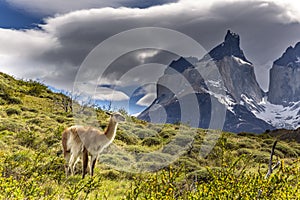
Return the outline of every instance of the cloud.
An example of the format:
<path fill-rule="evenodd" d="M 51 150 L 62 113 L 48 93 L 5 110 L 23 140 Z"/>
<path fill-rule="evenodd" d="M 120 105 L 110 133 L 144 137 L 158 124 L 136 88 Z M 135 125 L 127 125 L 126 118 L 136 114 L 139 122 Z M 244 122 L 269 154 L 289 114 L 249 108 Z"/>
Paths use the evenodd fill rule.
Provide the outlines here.
<path fill-rule="evenodd" d="M 56 0 L 51 2 L 43 0 L 29 0 L 25 2 L 20 0 L 9 0 L 10 4 L 30 10 L 40 10 L 45 13 L 64 13 L 45 19 L 45 24 L 40 25 L 40 29 L 24 30 L 16 30 L 0 29 L 0 70 L 7 73 L 12 74 L 20 78 L 38 78 L 44 80 L 46 84 L 50 84 L 58 88 L 71 90 L 78 69 L 90 51 L 97 45 L 115 34 L 134 28 L 148 26 L 170 28 L 181 32 L 191 37 L 200 43 L 207 51 L 222 42 L 227 29 L 231 29 L 240 34 L 242 47 L 247 58 L 258 67 L 262 67 L 281 56 L 287 47 L 294 44 L 300 40 L 299 34 L 300 30 L 300 7 L 298 1 L 288 0 L 277 0 L 273 1 L 267 0 L 258 1 L 253 0 L 243 1 L 232 0 L 228 1 L 215 0 L 209 1 L 182 0 L 177 3 L 167 4 L 146 8 L 146 9 L 119 7 L 134 1 L 97 1 L 92 0 L 68 1 L 60 1 Z M 149 62 L 166 63 L 171 57 L 165 60 L 157 50 L 135 52 L 122 59 L 123 65 L 119 65 L 106 77 L 108 83 L 117 82 L 118 85 L 129 86 L 134 79 L 137 84 L 142 84 L 156 80 L 165 68 L 159 67 L 158 73 L 151 69 L 138 70 L 131 72 L 117 73 L 126 64 L 136 66 Z M 257 77 L 262 86 L 266 88 L 268 74 L 257 73 Z M 162 48 L 166 46 L 166 42 L 148 34 L 149 44 L 152 40 L 161 42 Z M 108 49 L 114 54 L 118 44 Z M 177 48 L 189 48 L 181 44 Z M 109 8 L 104 6 L 111 6 L 116 8 Z M 97 71 L 96 67 L 90 71 Z M 255 70 L 259 72 L 268 70 Z M 102 67 L 100 62 L 97 67 Z M 165 3 L 174 1 L 162 1 Z M 94 7 L 102 7 L 97 9 Z"/>
<path fill-rule="evenodd" d="M 127 0 L 100 0 L 102 1 L 96 0 L 75 0 L 77 1 L 67 0 L 62 1 L 60 0 L 53 0 L 50 2 L 47 0 L 6 0 L 9 4 L 20 9 L 20 8 L 26 10 L 26 11 L 34 14 L 51 15 L 59 13 L 61 14 L 71 12 L 75 10 L 79 10 L 95 8 L 112 7 L 116 8 L 121 7 L 135 7 L 142 8 L 165 4 L 169 3 L 176 2 L 176 0 L 161 0 L 145 1 Z"/>
<path fill-rule="evenodd" d="M 102 88 L 97 88 L 96 92 L 93 96 L 93 99 L 97 100 L 106 101 L 122 101 L 129 100 L 129 98 L 126 94 L 121 91 L 116 90 L 104 87 L 100 87 Z"/>
<path fill-rule="evenodd" d="M 104 86 L 98 86 L 94 83 L 93 82 L 89 82 L 87 83 L 83 83 L 79 85 L 78 86 L 76 92 L 72 94 L 78 99 L 82 99 L 85 100 L 85 101 L 90 99 L 94 100 L 107 101 L 113 101 L 111 102 L 120 101 L 125 101 L 129 100 L 129 96 L 122 91 L 118 90 L 118 88 L 111 88 Z"/>
<path fill-rule="evenodd" d="M 142 106 L 150 106 L 150 104 L 154 101 L 156 97 L 156 93 L 149 93 L 147 94 L 139 100 L 136 104 Z"/>
<path fill-rule="evenodd" d="M 141 61 L 143 63 L 145 63 L 146 60 L 153 57 L 159 53 L 159 50 L 147 50 L 149 51 L 138 52 L 137 55 L 137 59 Z"/>
<path fill-rule="evenodd" d="M 134 94 L 137 95 L 143 94 L 141 93 L 142 91 L 143 92 L 144 96 L 137 101 L 136 104 L 140 106 L 149 106 L 155 99 L 157 97 L 156 92 L 156 85 L 154 84 L 149 84 L 142 88 L 142 89 L 140 93 Z"/>
<path fill-rule="evenodd" d="M 284 22 L 288 23 L 295 22 L 299 23 L 300 21 L 300 3 L 299 1 L 289 0 L 266 0 L 266 2 L 259 5 L 262 7 L 267 8 L 271 5 L 274 5 L 279 7 L 282 8 L 282 13 L 278 15 L 279 20 L 280 18 L 284 20 Z"/>

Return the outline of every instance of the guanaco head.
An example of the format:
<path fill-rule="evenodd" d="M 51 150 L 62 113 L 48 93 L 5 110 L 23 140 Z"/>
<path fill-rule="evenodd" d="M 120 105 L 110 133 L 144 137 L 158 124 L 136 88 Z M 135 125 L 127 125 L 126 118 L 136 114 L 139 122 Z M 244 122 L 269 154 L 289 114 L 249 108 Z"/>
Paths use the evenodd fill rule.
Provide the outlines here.
<path fill-rule="evenodd" d="M 107 112 L 106 113 L 111 116 L 112 119 L 116 122 L 121 123 L 126 121 L 125 117 L 120 113 L 118 112 L 111 113 Z"/>

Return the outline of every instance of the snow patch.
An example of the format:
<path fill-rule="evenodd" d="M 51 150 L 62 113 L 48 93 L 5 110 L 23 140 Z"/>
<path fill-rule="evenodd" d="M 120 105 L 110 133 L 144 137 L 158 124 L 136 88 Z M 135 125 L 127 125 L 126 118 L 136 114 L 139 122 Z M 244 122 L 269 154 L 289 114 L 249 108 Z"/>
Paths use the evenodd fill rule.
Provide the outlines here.
<path fill-rule="evenodd" d="M 251 63 L 245 61 L 237 57 L 233 56 L 231 57 L 240 64 L 243 65 L 251 65 Z"/>
<path fill-rule="evenodd" d="M 208 93 L 212 96 L 214 96 L 221 104 L 225 105 L 226 109 L 230 111 L 235 114 L 234 109 L 234 105 L 236 105 L 235 101 L 229 96 L 221 94 L 217 94 L 210 91 L 205 91 Z"/>
<path fill-rule="evenodd" d="M 221 80 L 216 81 L 212 80 L 208 80 L 207 82 L 210 86 L 219 88 L 223 85 L 221 85 Z"/>
<path fill-rule="evenodd" d="M 254 100 L 248 97 L 244 94 L 241 94 L 241 97 L 244 101 L 246 103 L 252 107 L 255 107 L 255 103 Z"/>
<path fill-rule="evenodd" d="M 289 106 L 284 107 L 283 105 L 279 105 L 271 104 L 271 103 L 267 101 L 266 97 L 258 104 L 264 106 L 264 111 L 260 112 L 254 110 L 252 111 L 255 116 L 273 125 L 274 127 L 279 128 L 295 129 L 299 127 L 300 127 L 299 120 L 300 122 L 300 116 L 297 115 L 300 110 L 300 100 L 299 102 L 295 102 L 293 103 Z"/>

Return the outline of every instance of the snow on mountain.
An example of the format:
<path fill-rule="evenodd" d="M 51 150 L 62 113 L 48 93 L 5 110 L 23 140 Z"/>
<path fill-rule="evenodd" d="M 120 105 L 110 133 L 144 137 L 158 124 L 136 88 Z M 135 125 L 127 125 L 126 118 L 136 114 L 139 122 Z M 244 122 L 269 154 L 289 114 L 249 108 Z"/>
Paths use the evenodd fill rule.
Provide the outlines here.
<path fill-rule="evenodd" d="M 271 124 L 275 127 L 278 128 L 293 129 L 297 129 L 300 125 L 300 101 L 291 103 L 290 104 L 289 106 L 277 105 L 273 104 L 268 101 L 267 102 L 267 98 L 263 98 L 263 100 L 258 104 L 260 105 L 264 108 L 263 110 L 259 112 L 260 111 L 252 110 L 255 115 L 255 116 Z"/>

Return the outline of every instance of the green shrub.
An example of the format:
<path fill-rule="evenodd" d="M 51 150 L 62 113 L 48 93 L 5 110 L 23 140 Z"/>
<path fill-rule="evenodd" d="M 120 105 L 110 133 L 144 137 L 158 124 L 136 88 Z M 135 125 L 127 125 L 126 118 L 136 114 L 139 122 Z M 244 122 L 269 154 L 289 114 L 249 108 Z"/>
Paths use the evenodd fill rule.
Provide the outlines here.
<path fill-rule="evenodd" d="M 131 157 L 127 152 L 127 154 L 121 153 L 111 153 L 109 154 L 103 154 L 99 157 L 100 163 L 104 164 L 114 169 L 125 171 L 133 170 L 131 169 L 133 168 L 129 165 L 133 163 L 134 159 L 135 158 Z"/>
<path fill-rule="evenodd" d="M 138 160 L 141 162 L 157 162 L 164 165 L 172 160 L 173 160 L 172 156 L 170 155 L 158 152 L 150 152 L 152 153 L 143 154 L 141 158 Z"/>
<path fill-rule="evenodd" d="M 13 91 L 14 90 L 9 89 L 2 85 L 0 85 L 0 98 L 2 103 L 0 104 L 4 105 L 5 103 L 10 104 L 20 104 L 23 102 L 20 99 L 14 96 L 15 95 Z"/>
<path fill-rule="evenodd" d="M 299 171 L 297 165 L 295 165 L 276 171 L 269 179 L 265 179 L 263 174 L 256 172 L 249 173 L 246 171 L 249 166 L 246 158 L 241 157 L 228 163 L 227 163 L 222 167 L 215 167 L 197 170 L 187 174 L 185 168 L 167 168 L 154 174 L 148 174 L 141 176 L 135 180 L 127 194 L 125 199 L 166 199 L 170 200 L 181 199 L 179 200 L 188 199 L 279 199 L 299 199 L 299 189 L 300 189 L 298 181 Z M 238 166 L 237 168 L 239 162 L 245 163 L 241 170 Z"/>
<path fill-rule="evenodd" d="M 265 152 L 261 151 L 255 151 L 253 155 L 253 158 L 254 156 L 256 162 L 261 163 L 268 163 L 268 162 L 270 158 L 270 153 Z"/>
<path fill-rule="evenodd" d="M 144 125 L 140 124 L 136 124 L 134 127 L 138 129 L 144 129 L 145 128 Z"/>
<path fill-rule="evenodd" d="M 38 113 L 39 111 L 33 108 L 29 108 L 28 111 L 34 113 Z"/>
<path fill-rule="evenodd" d="M 161 144 L 161 140 L 159 138 L 153 137 L 146 137 L 148 138 L 144 138 L 142 142 L 142 145 L 151 146 L 159 145 Z"/>
<path fill-rule="evenodd" d="M 270 155 L 271 151 L 271 147 L 267 147 L 269 148 L 263 148 L 259 149 L 259 152 L 265 153 L 269 155 Z M 283 153 L 275 148 L 275 152 L 274 155 L 280 157 L 280 158 L 284 158 L 285 157 Z"/>
<path fill-rule="evenodd" d="M 176 131 L 171 129 L 166 129 L 168 130 L 161 130 L 163 131 L 159 132 L 159 136 L 166 139 L 171 137 L 175 135 L 176 135 Z"/>
<path fill-rule="evenodd" d="M 256 134 L 252 133 L 243 132 L 236 134 L 239 136 L 250 137 L 248 138 L 252 137 L 256 137 Z"/>
<path fill-rule="evenodd" d="M 246 148 L 242 148 L 237 150 L 238 155 L 245 155 L 243 154 L 249 155 L 253 153 L 253 150 Z"/>
<path fill-rule="evenodd" d="M 131 134 L 126 131 L 118 131 L 116 135 L 115 139 L 122 141 L 128 145 L 138 144 L 139 140 L 136 135 Z"/>
<path fill-rule="evenodd" d="M 139 153 L 143 153 L 148 151 L 146 150 L 145 147 L 138 145 L 127 145 L 126 147 L 125 145 L 125 150 L 130 152 Z"/>
<path fill-rule="evenodd" d="M 148 128 L 153 130 L 157 132 L 158 133 L 162 131 L 163 125 L 157 124 L 151 124 L 149 123 L 147 127 Z"/>
<path fill-rule="evenodd" d="M 264 143 L 268 145 L 272 145 L 274 143 L 274 139 L 264 139 L 263 142 Z"/>
<path fill-rule="evenodd" d="M 6 103 L 6 101 L 1 98 L 0 99 L 0 105 L 5 105 Z"/>
<path fill-rule="evenodd" d="M 186 157 L 181 157 L 177 160 L 179 161 L 174 163 L 179 167 L 182 166 L 184 166 L 184 170 L 186 173 L 190 173 L 196 171 L 197 169 L 198 171 L 200 167 L 201 169 L 201 162 L 198 161 L 200 160 L 196 160 L 192 158 L 191 158 L 184 156 Z M 202 164 L 204 164 L 203 162 Z"/>
<path fill-rule="evenodd" d="M 153 131 L 154 130 L 146 129 L 137 128 L 133 130 L 133 132 L 137 137 L 143 139 L 141 138 L 151 137 L 155 137 L 157 136 L 157 132 Z"/>
<path fill-rule="evenodd" d="M 203 168 L 199 170 L 196 170 L 188 174 L 187 178 L 190 180 L 194 180 L 196 182 L 208 182 L 213 180 L 213 178 L 211 174 L 212 173 L 209 173 L 208 169 Z"/>
<path fill-rule="evenodd" d="M 74 116 L 74 114 L 72 113 L 68 113 L 67 116 L 69 118 L 73 118 Z"/>
<path fill-rule="evenodd" d="M 225 145 L 226 149 L 231 150 L 235 150 L 239 148 L 239 144 L 235 141 L 226 140 L 228 141 L 225 143 Z"/>
<path fill-rule="evenodd" d="M 27 107 L 23 106 L 21 108 L 22 111 L 28 111 L 29 109 Z"/>
<path fill-rule="evenodd" d="M 285 156 L 286 157 L 297 157 L 299 156 L 296 151 L 292 150 L 294 149 L 289 146 L 283 143 L 277 143 L 276 148 L 278 150 L 282 152 Z"/>
<path fill-rule="evenodd" d="M 18 123 L 18 120 L 12 119 L 1 119 L 0 124 L 0 131 L 5 130 L 7 130 L 11 132 L 17 132 L 24 131 L 25 129 L 24 125 L 22 123 Z"/>
<path fill-rule="evenodd" d="M 17 108 L 7 108 L 6 111 L 7 115 L 9 116 L 14 114 L 19 115 L 21 114 L 21 110 Z"/>
<path fill-rule="evenodd" d="M 39 125 L 41 124 L 43 120 L 39 118 L 34 118 L 29 120 L 28 119 L 27 123 Z"/>
<path fill-rule="evenodd" d="M 55 134 L 57 135 L 50 135 L 45 138 L 44 138 L 43 142 L 45 142 L 45 144 L 49 147 L 54 146 L 56 144 L 60 143 L 61 139 L 61 138 L 60 134 Z"/>
<path fill-rule="evenodd" d="M 31 148 L 38 148 L 39 144 L 40 146 L 40 141 L 38 140 L 38 136 L 33 132 L 19 132 L 16 137 L 18 141 L 19 145 L 20 145 Z"/>
<path fill-rule="evenodd" d="M 237 143 L 238 147 L 239 148 L 245 148 L 254 149 L 258 148 L 258 145 L 256 141 L 248 140 L 244 140 Z"/>
<path fill-rule="evenodd" d="M 38 82 L 34 81 L 30 81 L 26 84 L 30 87 L 29 88 L 27 92 L 28 95 L 39 97 L 43 92 L 47 90 L 47 86 L 44 85 Z"/>
<path fill-rule="evenodd" d="M 119 129 L 122 130 L 126 130 L 126 131 L 130 130 L 131 132 L 132 128 L 132 124 L 128 123 L 122 123 L 119 125 Z"/>
<path fill-rule="evenodd" d="M 67 120 L 63 117 L 57 117 L 56 120 L 58 123 L 63 123 Z"/>
<path fill-rule="evenodd" d="M 22 104 L 22 102 L 19 98 L 15 97 L 9 97 L 11 98 L 7 99 L 7 103 L 10 104 Z"/>
<path fill-rule="evenodd" d="M 119 179 L 120 175 L 121 175 L 120 172 L 119 172 L 115 170 L 111 169 L 111 170 L 106 171 L 102 173 L 101 172 L 102 177 L 110 180 L 115 180 Z"/>

